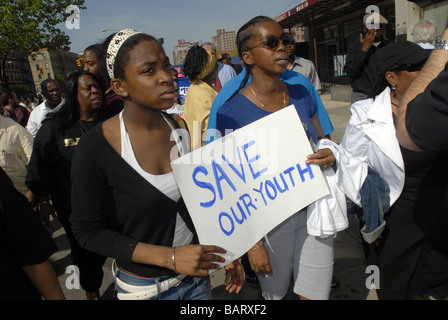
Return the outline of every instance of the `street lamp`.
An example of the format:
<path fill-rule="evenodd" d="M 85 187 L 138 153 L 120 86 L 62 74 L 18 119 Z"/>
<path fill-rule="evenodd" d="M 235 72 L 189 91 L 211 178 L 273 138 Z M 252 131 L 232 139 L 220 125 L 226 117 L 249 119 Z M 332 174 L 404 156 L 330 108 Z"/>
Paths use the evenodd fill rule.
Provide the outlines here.
<path fill-rule="evenodd" d="M 120 30 L 114 29 L 101 29 L 101 32 L 116 31 L 116 32 Z"/>

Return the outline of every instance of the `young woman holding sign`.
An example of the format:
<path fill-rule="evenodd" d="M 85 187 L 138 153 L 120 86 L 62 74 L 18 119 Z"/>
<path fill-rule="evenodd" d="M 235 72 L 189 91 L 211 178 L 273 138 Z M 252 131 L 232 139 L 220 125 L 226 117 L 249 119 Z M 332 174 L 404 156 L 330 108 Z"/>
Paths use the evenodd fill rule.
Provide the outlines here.
<path fill-rule="evenodd" d="M 223 135 L 227 129 L 235 130 L 294 103 L 309 138 L 316 142 L 324 137 L 316 112 L 316 107 L 307 90 L 302 85 L 288 85 L 280 80 L 280 75 L 285 72 L 288 64 L 288 56 L 283 43 L 283 31 L 279 24 L 270 18 L 261 16 L 253 19 L 240 28 L 237 35 L 238 52 L 246 68 L 246 77 L 240 87 L 219 110 L 217 116 L 217 128 Z M 297 213 L 273 230 L 249 250 L 248 255 L 252 269 L 257 273 L 264 299 L 282 299 L 286 296 L 292 273 L 294 273 L 294 292 L 304 299 L 328 299 L 331 285 L 333 266 L 333 237 L 322 239 L 307 235 L 305 208 Z M 308 163 L 320 165 L 323 169 L 332 167 L 335 159 L 331 149 L 322 149 L 308 157 Z M 252 74 L 252 82 L 246 88 L 247 80 Z"/>
<path fill-rule="evenodd" d="M 172 149 L 176 147 L 180 155 L 190 152 L 188 145 L 181 142 L 188 138 L 169 140 L 179 124 L 175 119 L 161 111 L 172 107 L 175 97 L 175 89 L 168 58 L 159 42 L 151 36 L 127 29 L 117 33 L 110 43 L 107 53 L 107 64 L 113 90 L 124 98 L 124 108 L 122 112 L 99 125 L 80 140 L 72 165 L 73 201 L 72 228 L 80 244 L 90 250 L 115 259 L 113 268 L 118 299 L 162 299 L 166 300 L 181 299 L 211 299 L 209 269 L 219 268 L 218 262 L 225 262 L 221 256 L 226 250 L 212 245 L 198 245 L 195 231 L 185 205 L 178 190 L 170 165 Z M 238 262 L 226 265 L 227 290 L 240 292 L 243 282 L 242 269 Z"/>

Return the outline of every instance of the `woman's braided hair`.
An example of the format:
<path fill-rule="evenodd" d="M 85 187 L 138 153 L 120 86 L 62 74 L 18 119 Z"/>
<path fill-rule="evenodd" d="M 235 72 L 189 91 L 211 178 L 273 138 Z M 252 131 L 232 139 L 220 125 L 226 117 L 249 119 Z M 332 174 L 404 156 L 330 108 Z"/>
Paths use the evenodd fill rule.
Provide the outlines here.
<path fill-rule="evenodd" d="M 245 76 L 239 87 L 231 96 L 226 102 L 231 100 L 246 86 L 251 75 L 251 66 L 247 65 L 244 61 L 242 57 L 242 53 L 248 50 L 249 46 L 248 42 L 253 37 L 253 33 L 250 30 L 251 27 L 259 23 L 266 21 L 276 21 L 266 16 L 257 16 L 249 21 L 240 28 L 237 33 L 237 42 L 238 54 L 240 59 L 243 63 L 246 70 Z"/>

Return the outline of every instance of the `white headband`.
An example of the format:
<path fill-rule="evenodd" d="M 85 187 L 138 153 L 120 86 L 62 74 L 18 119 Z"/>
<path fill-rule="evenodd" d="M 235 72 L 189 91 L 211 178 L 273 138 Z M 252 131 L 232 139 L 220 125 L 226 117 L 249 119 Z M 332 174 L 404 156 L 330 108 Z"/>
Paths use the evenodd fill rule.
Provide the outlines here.
<path fill-rule="evenodd" d="M 107 70 L 110 78 L 112 79 L 115 77 L 114 72 L 114 66 L 116 57 L 121 47 L 127 39 L 134 35 L 142 33 L 132 29 L 125 29 L 116 33 L 110 42 L 107 50 L 106 59 Z"/>

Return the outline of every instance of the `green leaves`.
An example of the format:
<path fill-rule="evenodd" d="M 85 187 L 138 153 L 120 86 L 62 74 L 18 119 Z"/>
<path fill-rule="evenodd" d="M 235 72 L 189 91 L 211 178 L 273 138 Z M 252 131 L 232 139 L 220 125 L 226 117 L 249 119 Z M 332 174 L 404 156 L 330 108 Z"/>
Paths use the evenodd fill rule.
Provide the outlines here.
<path fill-rule="evenodd" d="M 44 47 L 50 47 L 56 49 L 68 50 L 70 43 L 69 37 L 61 30 L 56 26 L 65 22 L 70 13 L 66 13 L 66 8 L 70 5 L 74 5 L 78 6 L 80 10 L 87 8 L 84 5 L 85 0 L 0 0 L 0 54 L 8 52 L 12 49 L 19 50 L 26 54 Z"/>
<path fill-rule="evenodd" d="M 2 84 L 3 88 L 8 86 L 6 77 L 4 73 L 6 55 L 14 49 L 28 55 L 40 48 L 50 48 L 68 51 L 70 43 L 69 37 L 61 30 L 57 26 L 65 22 L 71 14 L 66 12 L 66 8 L 71 5 L 78 6 L 79 10 L 86 9 L 84 5 L 85 0 L 0 0 L 0 56 L 2 60 L 0 66 Z"/>

